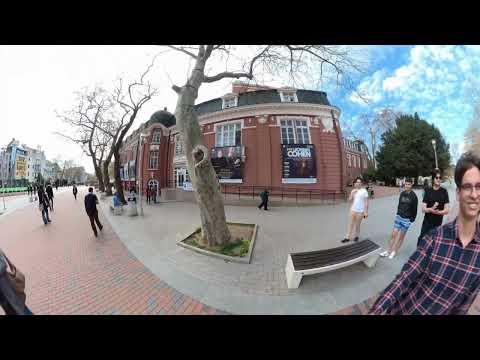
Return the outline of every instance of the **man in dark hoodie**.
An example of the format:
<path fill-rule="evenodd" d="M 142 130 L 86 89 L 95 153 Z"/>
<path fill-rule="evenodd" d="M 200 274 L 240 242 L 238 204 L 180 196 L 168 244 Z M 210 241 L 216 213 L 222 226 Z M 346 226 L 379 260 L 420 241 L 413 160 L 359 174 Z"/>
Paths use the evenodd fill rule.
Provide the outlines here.
<path fill-rule="evenodd" d="M 260 209 L 261 209 L 263 205 L 264 209 L 264 210 L 268 210 L 268 197 L 269 193 L 267 189 L 265 189 L 260 195 L 262 202 L 258 207 Z"/>
<path fill-rule="evenodd" d="M 404 239 L 409 228 L 416 218 L 418 205 L 418 198 L 412 189 L 413 181 L 409 178 L 405 178 L 404 185 L 405 190 L 401 192 L 399 199 L 398 207 L 391 238 L 389 243 L 388 250 L 381 253 L 380 256 L 392 259 L 398 251 L 403 243 Z"/>

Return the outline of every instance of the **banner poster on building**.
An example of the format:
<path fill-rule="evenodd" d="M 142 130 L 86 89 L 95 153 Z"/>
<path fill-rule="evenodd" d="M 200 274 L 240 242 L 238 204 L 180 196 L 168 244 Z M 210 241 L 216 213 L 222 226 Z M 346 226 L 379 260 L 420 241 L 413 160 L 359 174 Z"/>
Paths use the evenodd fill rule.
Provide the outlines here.
<path fill-rule="evenodd" d="M 282 166 L 282 183 L 316 183 L 317 181 L 316 171 L 315 148 L 313 144 L 282 144 L 282 157 L 283 161 Z"/>
<path fill-rule="evenodd" d="M 129 162 L 128 174 L 130 178 L 130 180 L 134 180 L 135 179 L 136 171 L 136 162 L 137 161 L 133 160 Z"/>
<path fill-rule="evenodd" d="M 123 167 L 120 167 L 119 171 L 120 175 L 120 179 L 123 181 L 125 180 L 124 177 L 124 171 Z"/>
<path fill-rule="evenodd" d="M 242 160 L 242 156 L 244 153 L 244 146 L 233 146 L 231 147 L 216 147 L 211 149 L 211 161 L 219 179 L 219 182 L 238 183 L 242 183 L 243 164 Z"/>
<path fill-rule="evenodd" d="M 27 173 L 26 168 L 27 168 L 26 163 L 26 158 L 22 156 L 17 156 L 16 161 L 15 175 L 15 179 L 23 179 L 27 177 Z"/>

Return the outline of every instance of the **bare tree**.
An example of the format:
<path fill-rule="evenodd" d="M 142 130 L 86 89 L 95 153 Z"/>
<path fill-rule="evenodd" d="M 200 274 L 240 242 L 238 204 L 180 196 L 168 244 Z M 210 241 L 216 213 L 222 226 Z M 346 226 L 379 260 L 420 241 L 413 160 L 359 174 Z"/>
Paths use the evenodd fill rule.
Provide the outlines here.
<path fill-rule="evenodd" d="M 365 143 L 370 157 L 373 161 L 376 169 L 376 162 L 375 157 L 382 134 L 387 131 L 395 127 L 395 120 L 401 113 L 390 108 L 386 107 L 375 112 L 366 112 L 359 115 L 358 122 L 353 127 L 353 124 L 347 122 L 343 124 L 346 128 L 346 133 L 355 140 L 359 140 Z"/>
<path fill-rule="evenodd" d="M 113 156 L 114 164 L 115 186 L 119 200 L 126 204 L 124 196 L 120 175 L 120 150 L 123 140 L 133 124 L 140 110 L 151 98 L 157 94 L 157 89 L 153 88 L 150 82 L 145 79 L 153 66 L 155 57 L 152 62 L 141 76 L 139 80 L 133 81 L 124 87 L 124 79 L 120 77 L 113 91 L 112 100 L 115 105 L 111 115 L 111 119 L 98 126 L 100 130 L 111 138 L 111 142 L 109 150 L 103 163 L 103 172 L 107 195 L 112 195 L 108 168 Z"/>
<path fill-rule="evenodd" d="M 57 116 L 67 125 L 72 129 L 73 136 L 58 132 L 55 133 L 75 143 L 80 145 L 85 154 L 91 158 L 98 181 L 100 191 L 105 192 L 104 177 L 102 167 L 106 149 L 111 141 L 110 135 L 104 132 L 99 130 L 100 125 L 105 128 L 109 126 L 109 122 L 105 118 L 111 109 L 113 104 L 106 90 L 100 87 L 96 87 L 91 91 L 86 88 L 77 92 L 76 105 L 71 109 L 61 114 L 57 113 Z"/>
<path fill-rule="evenodd" d="M 312 45 L 269 45 L 254 47 L 252 53 L 242 64 L 242 69 L 238 71 L 231 71 L 227 69 L 210 75 L 206 66 L 209 59 L 216 55 L 228 65 L 228 59 L 235 57 L 240 58 L 235 47 L 226 45 L 201 45 L 197 46 L 170 46 L 170 48 L 184 54 L 194 60 L 194 65 L 185 84 L 181 86 L 173 85 L 173 89 L 178 95 L 175 113 L 178 128 L 184 142 L 188 169 L 200 209 L 202 234 L 202 241 L 209 246 L 223 244 L 233 241 L 226 223 L 225 211 L 218 180 L 209 158 L 209 151 L 203 144 L 202 135 L 195 110 L 195 102 L 202 84 L 215 82 L 226 78 L 239 79 L 254 79 L 257 75 L 267 73 L 278 76 L 286 72 L 289 76 L 290 82 L 295 84 L 308 69 L 314 67 L 318 70 L 320 79 L 334 77 L 337 83 L 342 86 L 348 86 L 350 72 L 362 70 L 357 62 L 350 56 L 348 49 L 336 46 Z"/>

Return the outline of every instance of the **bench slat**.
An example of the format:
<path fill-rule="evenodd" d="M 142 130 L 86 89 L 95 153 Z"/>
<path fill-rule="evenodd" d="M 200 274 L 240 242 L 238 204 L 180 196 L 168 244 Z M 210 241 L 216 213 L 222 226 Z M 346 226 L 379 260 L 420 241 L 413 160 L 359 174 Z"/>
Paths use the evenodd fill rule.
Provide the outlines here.
<path fill-rule="evenodd" d="M 358 243 L 353 244 L 332 249 L 308 252 L 296 253 L 291 254 L 292 261 L 295 270 L 302 270 L 325 267 L 341 263 L 360 257 L 380 248 L 381 247 L 369 240 L 365 240 Z"/>

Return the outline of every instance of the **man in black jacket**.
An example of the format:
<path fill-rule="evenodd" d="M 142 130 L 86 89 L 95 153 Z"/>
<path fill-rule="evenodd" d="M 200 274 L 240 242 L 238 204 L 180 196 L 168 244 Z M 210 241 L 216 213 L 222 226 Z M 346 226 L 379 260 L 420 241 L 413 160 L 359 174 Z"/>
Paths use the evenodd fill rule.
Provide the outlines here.
<path fill-rule="evenodd" d="M 413 182 L 411 178 L 406 178 L 404 182 L 405 190 L 401 192 L 399 199 L 398 207 L 391 238 L 389 243 L 388 250 L 381 253 L 380 256 L 392 259 L 396 254 L 402 245 L 407 232 L 412 223 L 415 221 L 417 215 L 418 199 L 412 188 Z"/>
<path fill-rule="evenodd" d="M 263 205 L 264 209 L 264 210 L 268 210 L 268 197 L 269 193 L 267 189 L 265 189 L 260 195 L 262 202 L 258 207 L 260 209 L 261 209 Z"/>
<path fill-rule="evenodd" d="M 85 201 L 84 199 L 86 212 L 89 217 L 91 225 L 91 226 L 96 237 L 98 236 L 97 230 L 95 224 L 96 223 L 101 231 L 103 228 L 103 226 L 100 222 L 98 216 L 98 211 L 96 205 L 98 204 L 98 200 L 95 194 L 93 194 L 93 188 L 89 187 L 88 191 L 90 192 L 85 196 Z"/>
<path fill-rule="evenodd" d="M 50 205 L 51 211 L 53 211 L 53 197 L 54 197 L 53 193 L 53 189 L 50 183 L 48 183 L 46 187 L 46 191 Z"/>

